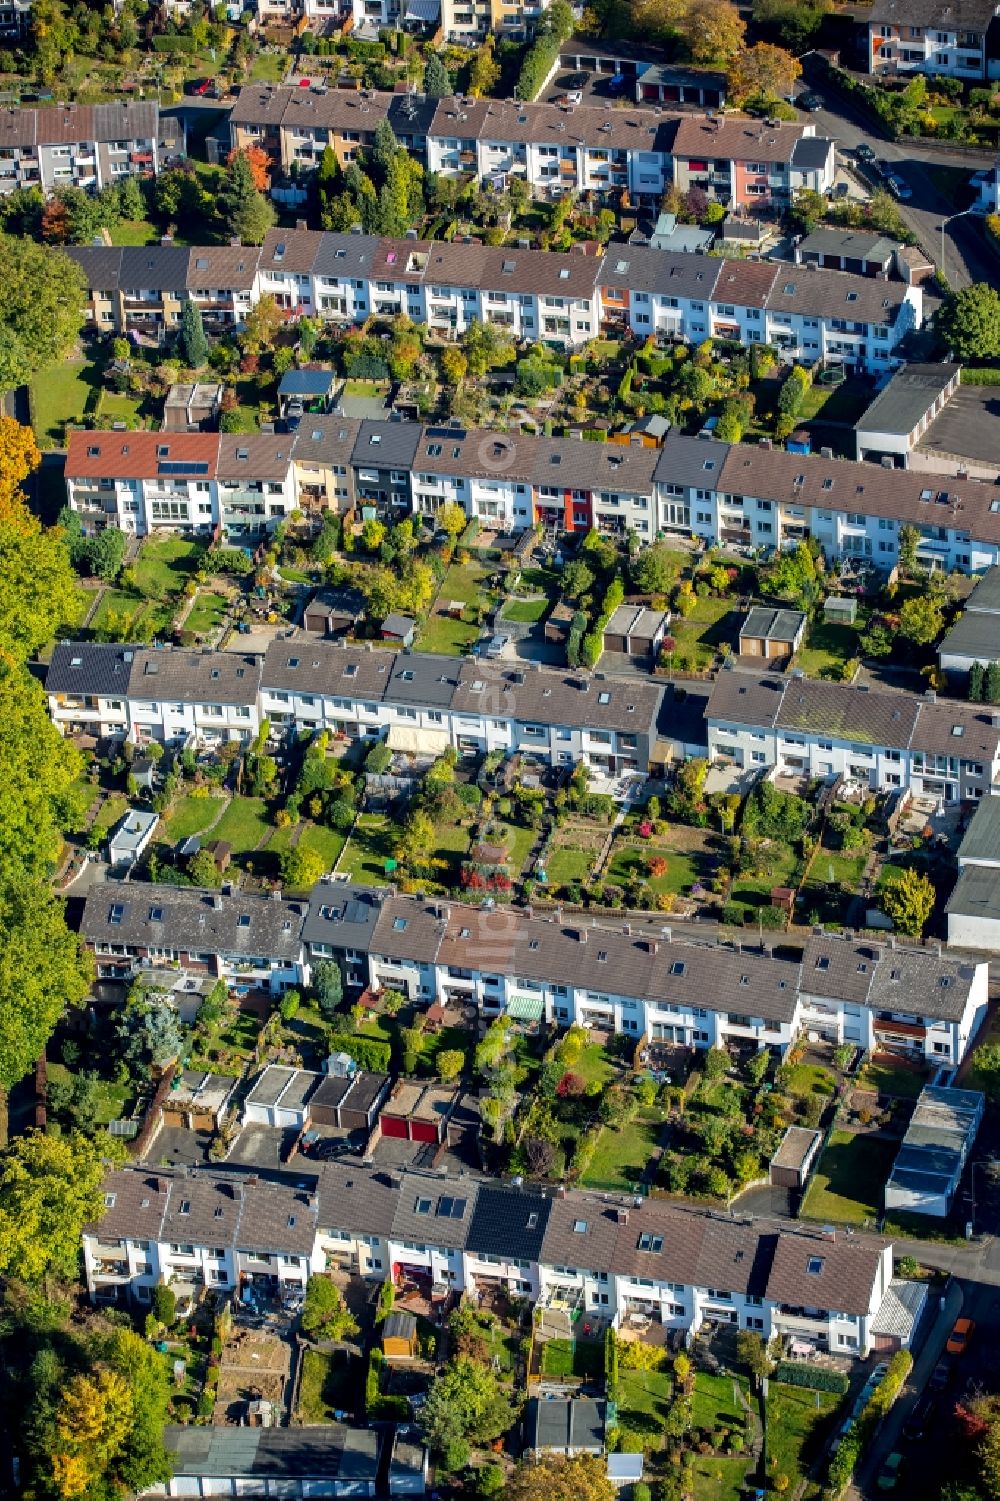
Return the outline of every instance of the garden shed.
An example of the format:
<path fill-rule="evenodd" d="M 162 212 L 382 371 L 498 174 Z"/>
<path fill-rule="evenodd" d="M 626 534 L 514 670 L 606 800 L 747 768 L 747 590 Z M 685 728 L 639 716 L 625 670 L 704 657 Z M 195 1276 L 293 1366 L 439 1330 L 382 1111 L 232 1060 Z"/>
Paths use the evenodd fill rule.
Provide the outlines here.
<path fill-rule="evenodd" d="M 840 596 L 829 596 L 824 603 L 824 618 L 827 622 L 850 625 L 855 624 L 857 613 L 857 599 Z"/>
<path fill-rule="evenodd" d="M 822 1132 L 794 1125 L 788 1127 L 769 1165 L 769 1178 L 772 1185 L 798 1190 L 802 1188 L 815 1161 L 822 1142 Z"/>
<path fill-rule="evenodd" d="M 403 1311 L 392 1311 L 385 1320 L 382 1327 L 382 1346 L 385 1356 L 389 1359 L 415 1359 L 418 1353 L 417 1319 L 413 1314 Z"/>

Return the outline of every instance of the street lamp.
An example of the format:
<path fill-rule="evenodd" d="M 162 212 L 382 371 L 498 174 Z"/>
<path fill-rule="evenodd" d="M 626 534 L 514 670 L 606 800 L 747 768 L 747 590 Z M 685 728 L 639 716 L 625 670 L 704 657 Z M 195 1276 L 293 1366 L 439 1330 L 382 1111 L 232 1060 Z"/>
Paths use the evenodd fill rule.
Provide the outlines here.
<path fill-rule="evenodd" d="M 945 252 L 945 232 L 948 226 L 957 219 L 967 216 L 972 212 L 968 209 L 954 214 L 942 221 L 940 225 L 941 243 L 941 258 L 939 270 L 942 280 L 946 281 Z"/>

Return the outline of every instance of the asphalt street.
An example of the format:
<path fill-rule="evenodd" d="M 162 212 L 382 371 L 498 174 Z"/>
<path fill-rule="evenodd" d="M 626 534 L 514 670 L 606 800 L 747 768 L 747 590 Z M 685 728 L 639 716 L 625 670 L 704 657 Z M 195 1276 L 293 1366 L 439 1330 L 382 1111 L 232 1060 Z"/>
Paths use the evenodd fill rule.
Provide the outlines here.
<path fill-rule="evenodd" d="M 971 201 L 967 192 L 957 203 L 943 194 L 930 175 L 935 167 L 958 168 L 970 177 L 984 164 L 982 153 L 958 153 L 938 148 L 931 140 L 918 145 L 892 142 L 877 135 L 869 121 L 853 105 L 850 99 L 831 87 L 825 74 L 805 60 L 804 74 L 809 90 L 824 100 L 824 108 L 805 117 L 815 125 L 817 135 L 836 138 L 841 153 L 850 158 L 858 145 L 868 143 L 879 159 L 890 163 L 912 189 L 912 200 L 899 204 L 901 216 L 917 236 L 922 249 L 939 265 L 941 258 L 941 224 Z M 974 281 L 995 281 L 998 271 L 997 259 L 986 242 L 980 220 L 968 215 L 955 220 L 945 228 L 945 273 L 951 286 L 958 289 Z"/>

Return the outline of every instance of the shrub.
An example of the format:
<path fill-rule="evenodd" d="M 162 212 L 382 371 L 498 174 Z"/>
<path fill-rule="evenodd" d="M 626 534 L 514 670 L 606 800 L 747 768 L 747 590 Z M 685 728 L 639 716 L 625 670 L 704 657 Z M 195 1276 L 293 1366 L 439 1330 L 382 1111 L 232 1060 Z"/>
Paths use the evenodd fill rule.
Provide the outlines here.
<path fill-rule="evenodd" d="M 391 1056 L 390 1043 L 381 1039 L 364 1037 L 353 1034 L 330 1033 L 328 1040 L 328 1045 L 331 1052 L 344 1052 L 354 1059 L 359 1067 L 370 1072 L 384 1072 L 388 1070 Z"/>
<path fill-rule="evenodd" d="M 810 1363 L 785 1360 L 778 1363 L 772 1378 L 777 1382 L 811 1390 L 826 1391 L 842 1395 L 846 1393 L 849 1387 L 849 1378 L 841 1372 L 814 1366 Z"/>
<path fill-rule="evenodd" d="M 174 1324 L 176 1315 L 176 1297 L 171 1287 L 159 1283 L 153 1290 L 152 1311 L 159 1323 L 168 1328 Z"/>

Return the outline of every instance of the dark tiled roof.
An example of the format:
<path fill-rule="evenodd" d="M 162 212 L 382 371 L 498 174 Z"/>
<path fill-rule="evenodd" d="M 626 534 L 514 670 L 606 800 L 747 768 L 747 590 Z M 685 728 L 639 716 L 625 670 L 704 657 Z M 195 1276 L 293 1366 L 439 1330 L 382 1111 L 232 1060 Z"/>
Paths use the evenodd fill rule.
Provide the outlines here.
<path fill-rule="evenodd" d="M 481 1184 L 475 1210 L 469 1225 L 466 1246 L 471 1253 L 484 1253 L 506 1259 L 537 1261 L 540 1257 L 552 1202 L 549 1198 L 529 1188 L 504 1187 L 498 1184 Z"/>
<path fill-rule="evenodd" d="M 910 742 L 911 749 L 937 755 L 957 756 L 963 759 L 990 763 L 996 757 L 1000 743 L 1000 725 L 994 723 L 995 710 L 990 707 L 978 709 L 971 705 L 950 701 L 917 700 L 917 718 Z"/>
<path fill-rule="evenodd" d="M 123 249 L 119 277 L 122 290 L 154 290 L 180 293 L 187 290 L 190 253 L 189 247 L 174 244 L 127 247 Z M 256 256 L 256 251 L 248 253 Z"/>
<path fill-rule="evenodd" d="M 801 988 L 804 994 L 824 997 L 852 1004 L 866 1004 L 876 968 L 881 958 L 882 949 L 870 942 L 815 935 L 806 942 L 801 966 Z"/>
<path fill-rule="evenodd" d="M 886 1010 L 957 1022 L 964 1014 L 976 973 L 974 966 L 956 960 L 899 947 L 885 952 L 875 972 L 868 1002 L 874 1011 Z"/>
<path fill-rule="evenodd" d="M 85 902 L 80 932 L 88 942 L 176 948 L 181 950 L 294 959 L 298 958 L 306 903 L 274 899 L 268 896 L 237 891 L 230 894 L 151 883 L 107 882 L 91 889 Z"/>
<path fill-rule="evenodd" d="M 421 430 L 419 424 L 404 422 L 365 420 L 360 423 L 351 459 L 354 466 L 410 470 L 417 450 Z"/>
<path fill-rule="evenodd" d="M 104 697 L 127 693 L 135 655 L 134 648 L 115 644 L 78 642 L 74 643 L 61 643 L 55 647 L 45 678 L 45 688 L 48 693 L 84 694 Z"/>
<path fill-rule="evenodd" d="M 951 32 L 973 31 L 984 34 L 994 16 L 995 0 L 875 0 L 868 17 L 869 26 L 877 24 L 902 25 L 907 27 L 936 28 Z"/>
<path fill-rule="evenodd" d="M 372 952 L 390 957 L 424 963 L 435 963 L 445 930 L 447 907 L 444 903 L 392 896 L 387 898 L 380 909 L 372 939 Z"/>
<path fill-rule="evenodd" d="M 906 297 L 907 288 L 903 284 L 836 270 L 815 271 L 805 267 L 779 267 L 765 302 L 770 313 L 788 312 L 823 318 L 834 318 L 880 325 L 891 325 Z"/>
<path fill-rule="evenodd" d="M 655 479 L 658 484 L 673 484 L 678 486 L 711 489 L 716 487 L 731 445 L 717 440 L 710 441 L 681 433 L 676 429 L 671 429 L 666 436 L 655 471 Z"/>
<path fill-rule="evenodd" d="M 911 696 L 899 693 L 873 691 L 842 684 L 832 684 L 804 679 L 791 679 L 786 687 L 776 721 L 778 728 L 824 734 L 830 737 L 865 744 L 901 748 L 909 746 L 919 705 Z"/>
<path fill-rule="evenodd" d="M 803 136 L 794 146 L 792 152 L 792 166 L 801 171 L 819 170 L 824 167 L 835 148 L 835 143 L 832 139 L 812 136 Z"/>
<path fill-rule="evenodd" d="M 394 659 L 392 652 L 387 650 L 373 650 L 310 638 L 295 641 L 274 640 L 264 656 L 261 672 L 261 687 L 266 690 L 313 694 L 324 694 L 363 700 L 381 700 Z"/>
<path fill-rule="evenodd" d="M 443 1179 L 408 1173 L 403 1178 L 392 1228 L 393 1239 L 452 1248 L 464 1248 L 473 1221 L 479 1190 L 479 1182 L 470 1178 Z"/>
<path fill-rule="evenodd" d="M 602 286 L 627 289 L 686 299 L 709 301 L 718 276 L 721 263 L 716 260 L 687 253 L 656 250 L 646 247 L 616 244 L 609 247 L 602 264 L 600 280 Z"/>
<path fill-rule="evenodd" d="M 366 1234 L 388 1237 L 391 1233 L 401 1185 L 399 1177 L 356 1161 L 332 1161 L 324 1163 L 318 1184 L 319 1205 L 318 1222 L 321 1229 L 338 1229 L 357 1234 Z"/>
<path fill-rule="evenodd" d="M 516 667 L 510 668 L 478 661 L 463 661 L 452 707 L 460 712 L 509 715 L 524 723 L 556 724 L 648 734 L 656 720 L 663 689 L 660 685 L 627 679 L 578 676 L 558 671 Z M 646 450 L 654 458 L 656 451 Z"/>
<path fill-rule="evenodd" d="M 141 648 L 136 651 L 130 684 L 133 699 L 174 700 L 190 703 L 224 704 L 256 706 L 261 670 L 261 658 L 226 652 L 204 652 Z"/>
<path fill-rule="evenodd" d="M 343 882 L 322 882 L 313 887 L 309 900 L 309 909 L 302 930 L 303 942 L 327 944 L 337 948 L 367 948 L 373 932 L 384 894 L 370 888 Z"/>
<path fill-rule="evenodd" d="M 772 676 L 762 676 L 733 669 L 720 672 L 712 687 L 706 710 L 706 719 L 713 722 L 724 721 L 773 728 L 780 710 L 785 682 Z"/>
<path fill-rule="evenodd" d="M 65 253 L 80 266 L 84 273 L 89 289 L 94 292 L 111 292 L 119 288 L 123 248 L 99 245 L 65 246 Z"/>
<path fill-rule="evenodd" d="M 725 118 L 721 116 L 710 118 L 694 115 L 683 117 L 678 125 L 673 147 L 674 155 L 681 159 L 700 158 L 777 163 L 789 161 L 795 144 L 805 133 L 803 125 L 784 123 L 771 125 L 744 117 Z"/>
<path fill-rule="evenodd" d="M 548 1265 L 563 1265 L 590 1271 L 605 1270 L 611 1266 L 620 1231 L 618 1208 L 595 1198 L 585 1198 L 581 1195 L 575 1194 L 552 1200 L 540 1258 Z"/>

